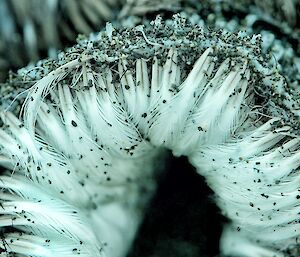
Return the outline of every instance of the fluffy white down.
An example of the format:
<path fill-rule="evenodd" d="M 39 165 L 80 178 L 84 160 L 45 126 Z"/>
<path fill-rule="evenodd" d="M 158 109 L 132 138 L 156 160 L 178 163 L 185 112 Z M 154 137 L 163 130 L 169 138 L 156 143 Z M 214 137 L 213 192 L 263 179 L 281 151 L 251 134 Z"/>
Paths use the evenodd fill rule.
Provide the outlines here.
<path fill-rule="evenodd" d="M 249 257 L 282 256 L 279 251 L 295 243 L 300 234 L 299 213 L 300 194 L 298 169 L 299 163 L 299 138 L 293 138 L 287 133 L 288 128 L 280 125 L 280 119 L 272 119 L 264 124 L 259 121 L 256 125 L 249 115 L 253 101 L 253 89 L 248 86 L 251 73 L 246 60 L 242 63 L 227 58 L 222 64 L 216 64 L 210 54 L 213 50 L 209 48 L 200 56 L 186 79 L 182 80 L 176 50 L 171 49 L 165 62 L 161 65 L 155 57 L 151 60 L 138 59 L 135 63 L 135 68 L 129 68 L 126 58 L 120 60 L 116 71 L 108 68 L 99 73 L 94 71 L 89 58 L 75 60 L 50 73 L 35 84 L 31 90 L 24 105 L 24 114 L 20 121 L 10 113 L 0 113 L 5 126 L 0 131 L 0 163 L 13 169 L 13 175 L 3 175 L 0 180 L 3 189 L 1 194 L 0 227 L 13 226 L 23 233 L 7 233 L 1 247 L 4 257 L 6 251 L 29 256 L 91 256 L 121 257 L 126 255 L 142 217 L 143 210 L 156 187 L 156 174 L 160 170 L 165 148 L 171 149 L 176 156 L 186 155 L 216 193 L 218 205 L 233 222 L 224 232 L 222 247 L 223 253 Z M 118 72 L 121 79 L 113 82 L 113 72 Z M 67 84 L 64 79 L 71 74 L 74 82 Z"/>

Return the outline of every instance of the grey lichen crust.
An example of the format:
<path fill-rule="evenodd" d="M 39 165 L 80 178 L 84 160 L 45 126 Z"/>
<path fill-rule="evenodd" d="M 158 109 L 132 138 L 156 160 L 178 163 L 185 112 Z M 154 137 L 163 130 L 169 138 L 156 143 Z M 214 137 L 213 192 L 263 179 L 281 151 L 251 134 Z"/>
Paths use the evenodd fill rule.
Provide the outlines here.
<path fill-rule="evenodd" d="M 249 36 L 244 32 L 228 32 L 220 30 L 209 30 L 198 25 L 192 25 L 185 17 L 177 15 L 174 19 L 164 21 L 159 17 L 155 20 L 133 28 L 113 27 L 108 23 L 106 30 L 92 35 L 88 38 L 81 36 L 78 40 L 78 44 L 60 53 L 57 60 L 50 59 L 41 61 L 34 67 L 25 68 L 20 70 L 18 75 L 11 75 L 9 81 L 0 88 L 1 94 L 5 100 L 2 104 L 2 108 L 7 108 L 13 99 L 17 102 L 27 94 L 17 96 L 20 92 L 32 86 L 35 82 L 54 70 L 75 59 L 88 57 L 96 70 L 100 70 L 108 66 L 113 68 L 121 58 L 126 58 L 129 64 L 134 65 L 137 58 L 149 59 L 155 57 L 162 63 L 167 59 L 168 50 L 174 48 L 178 53 L 178 64 L 181 70 L 181 75 L 184 80 L 197 58 L 210 46 L 213 50 L 212 55 L 216 63 L 220 63 L 229 57 L 236 62 L 248 61 L 252 74 L 250 83 L 257 93 L 257 101 L 265 103 L 261 112 L 267 115 L 280 115 L 293 127 L 296 134 L 299 127 L 299 114 L 300 104 L 298 88 L 291 83 L 297 71 L 293 67 L 285 69 L 288 65 L 280 65 L 275 58 L 271 47 L 264 49 L 262 45 L 262 35 Z M 270 77 L 269 83 L 261 83 L 266 81 Z M 286 62 L 283 57 L 281 62 Z"/>

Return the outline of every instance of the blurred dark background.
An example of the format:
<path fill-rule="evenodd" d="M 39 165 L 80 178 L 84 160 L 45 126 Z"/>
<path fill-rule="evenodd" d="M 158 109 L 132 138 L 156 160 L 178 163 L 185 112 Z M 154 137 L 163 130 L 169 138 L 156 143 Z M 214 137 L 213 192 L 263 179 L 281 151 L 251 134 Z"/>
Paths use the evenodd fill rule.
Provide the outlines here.
<path fill-rule="evenodd" d="M 195 168 L 190 165 L 186 157 L 182 157 L 178 158 L 172 157 L 168 163 L 167 171 L 159 186 L 157 193 L 148 209 L 145 219 L 136 238 L 135 242 L 128 257 L 211 257 L 218 256 L 219 250 L 219 240 L 222 229 L 222 224 L 227 221 L 221 216 L 219 210 L 213 202 L 213 194 L 206 184 L 203 177 L 197 174 Z"/>

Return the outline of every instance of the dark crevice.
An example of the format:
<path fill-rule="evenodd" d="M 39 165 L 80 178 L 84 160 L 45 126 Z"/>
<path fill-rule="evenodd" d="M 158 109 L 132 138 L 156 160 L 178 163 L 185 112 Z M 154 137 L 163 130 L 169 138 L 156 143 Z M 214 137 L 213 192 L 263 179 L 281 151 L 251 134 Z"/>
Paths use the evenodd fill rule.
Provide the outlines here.
<path fill-rule="evenodd" d="M 131 250 L 128 257 L 211 257 L 219 255 L 219 239 L 221 234 L 222 224 L 226 221 L 220 214 L 212 199 L 212 192 L 206 184 L 204 178 L 197 174 L 194 168 L 188 162 L 187 158 L 177 158 L 173 157 L 170 161 L 168 170 L 165 177 L 160 184 L 157 194 L 154 198 L 147 212 L 146 216 Z"/>

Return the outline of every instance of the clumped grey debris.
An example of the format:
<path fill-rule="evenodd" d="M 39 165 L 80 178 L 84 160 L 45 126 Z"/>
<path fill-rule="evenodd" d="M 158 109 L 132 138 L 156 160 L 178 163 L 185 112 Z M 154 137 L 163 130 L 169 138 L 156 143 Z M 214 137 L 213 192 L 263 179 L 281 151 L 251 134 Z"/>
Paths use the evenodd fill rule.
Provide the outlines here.
<path fill-rule="evenodd" d="M 20 111 L 20 105 L 26 94 L 17 95 L 31 87 L 35 82 L 54 70 L 79 57 L 89 56 L 92 60 L 95 71 L 108 67 L 113 68 L 121 58 L 126 58 L 129 64 L 134 64 L 137 58 L 149 59 L 155 57 L 162 63 L 166 60 L 169 48 L 177 49 L 179 64 L 184 79 L 191 69 L 195 61 L 208 47 L 212 47 L 215 62 L 220 63 L 229 57 L 235 62 L 241 62 L 248 59 L 252 74 L 250 83 L 257 93 L 257 101 L 264 104 L 260 111 L 267 115 L 282 117 L 288 125 L 293 127 L 294 133 L 298 133 L 299 129 L 300 101 L 298 88 L 295 84 L 294 76 L 298 76 L 295 66 L 284 64 L 293 60 L 282 57 L 280 65 L 273 54 L 274 48 L 270 47 L 264 48 L 261 34 L 250 36 L 243 32 L 229 32 L 220 29 L 212 30 L 198 25 L 194 25 L 183 15 L 175 15 L 173 19 L 165 20 L 158 16 L 155 20 L 146 22 L 133 28 L 128 28 L 120 26 L 112 28 L 112 31 L 103 30 L 88 37 L 80 36 L 76 45 L 60 53 L 57 59 L 46 59 L 38 62 L 35 66 L 31 66 L 19 70 L 18 74 L 11 74 L 9 81 L 0 87 L 1 95 L 5 96 L 2 102 L 2 108 L 8 108 L 13 99 L 16 112 Z M 268 78 L 272 80 L 268 83 L 260 83 Z"/>

